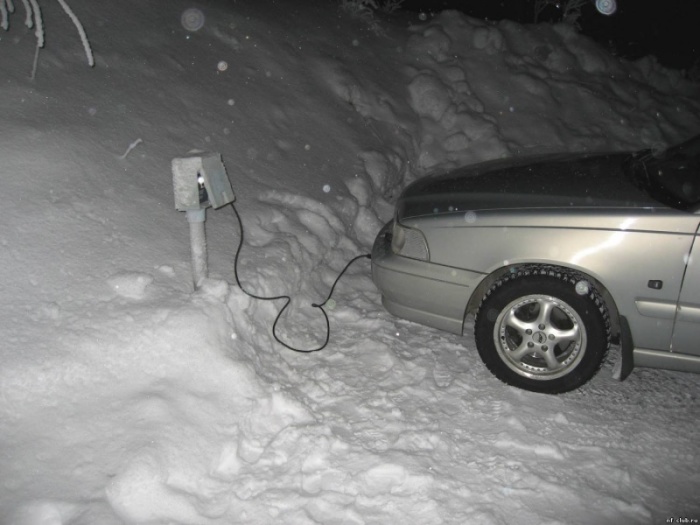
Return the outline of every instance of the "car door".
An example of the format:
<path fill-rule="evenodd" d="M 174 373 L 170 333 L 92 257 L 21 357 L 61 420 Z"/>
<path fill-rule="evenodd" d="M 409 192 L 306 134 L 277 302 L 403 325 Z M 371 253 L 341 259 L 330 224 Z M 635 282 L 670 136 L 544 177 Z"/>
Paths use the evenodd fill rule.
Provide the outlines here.
<path fill-rule="evenodd" d="M 682 285 L 675 319 L 671 350 L 675 352 L 700 356 L 700 225 L 695 236 Z"/>

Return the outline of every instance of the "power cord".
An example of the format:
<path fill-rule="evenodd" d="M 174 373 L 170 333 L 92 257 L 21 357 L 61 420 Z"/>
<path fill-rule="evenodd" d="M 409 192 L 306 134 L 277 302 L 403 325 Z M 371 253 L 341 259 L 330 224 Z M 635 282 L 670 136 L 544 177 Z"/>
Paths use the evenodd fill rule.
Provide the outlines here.
<path fill-rule="evenodd" d="M 328 315 L 324 308 L 323 308 L 330 299 L 340 279 L 352 264 L 358 260 L 364 258 L 371 259 L 371 254 L 365 254 L 357 256 L 350 260 L 339 274 L 332 286 L 326 299 L 321 303 L 311 303 L 312 307 L 320 309 L 325 319 L 326 325 L 326 335 L 324 343 L 317 348 L 309 349 L 302 349 L 294 347 L 280 339 L 276 332 L 276 328 L 282 314 L 289 305 L 291 301 L 291 297 L 287 295 L 268 297 L 259 296 L 248 291 L 241 284 L 238 274 L 238 265 L 240 253 L 244 243 L 244 230 L 241 218 L 234 204 L 230 203 L 238 222 L 240 235 L 239 244 L 235 255 L 234 264 L 234 274 L 236 282 L 240 289 L 247 295 L 252 298 L 259 300 L 273 301 L 283 299 L 286 301 L 284 305 L 278 313 L 273 324 L 272 333 L 276 341 L 288 349 L 296 352 L 305 353 L 310 353 L 322 350 L 327 346 L 330 338 L 330 324 Z"/>

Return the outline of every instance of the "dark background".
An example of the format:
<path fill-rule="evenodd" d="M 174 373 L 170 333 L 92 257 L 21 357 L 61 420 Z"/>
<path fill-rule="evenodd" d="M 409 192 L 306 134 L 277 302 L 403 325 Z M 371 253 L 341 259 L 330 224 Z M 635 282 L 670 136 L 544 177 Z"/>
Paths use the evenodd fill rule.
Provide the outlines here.
<path fill-rule="evenodd" d="M 678 69 L 688 69 L 699 66 L 700 20 L 700 0 L 617 0 L 617 12 L 609 16 L 598 13 L 593 0 L 582 9 L 581 32 L 597 41 L 619 56 L 633 60 L 652 54 L 665 66 Z M 438 12 L 447 9 L 455 9 L 477 18 L 493 20 L 509 19 L 522 23 L 534 23 L 534 0 L 406 0 L 401 8 L 410 11 Z M 559 18 L 556 8 L 550 7 L 540 14 L 540 21 L 555 20 Z"/>

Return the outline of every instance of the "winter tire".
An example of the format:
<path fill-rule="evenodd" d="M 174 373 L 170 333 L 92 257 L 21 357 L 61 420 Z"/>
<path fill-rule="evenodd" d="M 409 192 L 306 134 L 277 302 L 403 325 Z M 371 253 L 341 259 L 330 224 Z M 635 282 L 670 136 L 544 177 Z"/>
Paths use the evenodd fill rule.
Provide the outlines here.
<path fill-rule="evenodd" d="M 485 365 L 497 378 L 510 385 L 536 392 L 556 394 L 574 390 L 590 380 L 599 370 L 610 345 L 610 325 L 608 311 L 598 291 L 581 274 L 555 267 L 527 266 L 513 270 L 496 281 L 486 293 L 478 310 L 475 323 L 475 338 L 478 352 Z"/>

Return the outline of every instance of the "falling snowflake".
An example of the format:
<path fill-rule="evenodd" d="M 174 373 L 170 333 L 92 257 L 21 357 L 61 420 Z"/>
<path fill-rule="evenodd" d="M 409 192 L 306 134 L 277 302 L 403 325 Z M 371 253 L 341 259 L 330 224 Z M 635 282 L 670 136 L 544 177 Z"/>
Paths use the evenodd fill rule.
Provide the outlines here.
<path fill-rule="evenodd" d="M 582 281 L 578 281 L 575 285 L 575 289 L 576 293 L 580 295 L 587 295 L 590 289 L 590 286 L 588 282 L 584 280 L 580 280 Z"/>
<path fill-rule="evenodd" d="M 477 216 L 476 212 L 472 211 L 467 211 L 469 212 L 465 213 L 464 218 L 465 222 L 472 224 L 476 222 L 477 220 Z"/>
<path fill-rule="evenodd" d="M 601 14 L 610 16 L 616 12 L 617 8 L 616 0 L 596 0 L 596 8 Z"/>
<path fill-rule="evenodd" d="M 197 31 L 203 27 L 205 22 L 205 18 L 204 14 L 200 9 L 194 8 L 189 8 L 182 13 L 181 18 L 181 24 L 186 30 L 194 32 Z"/>
<path fill-rule="evenodd" d="M 217 69 L 222 72 L 227 70 L 228 68 L 228 63 L 225 61 L 219 61 L 217 65 Z"/>
<path fill-rule="evenodd" d="M 331 190 L 331 186 L 327 184 L 323 186 L 323 192 L 325 193 L 329 193 Z"/>

